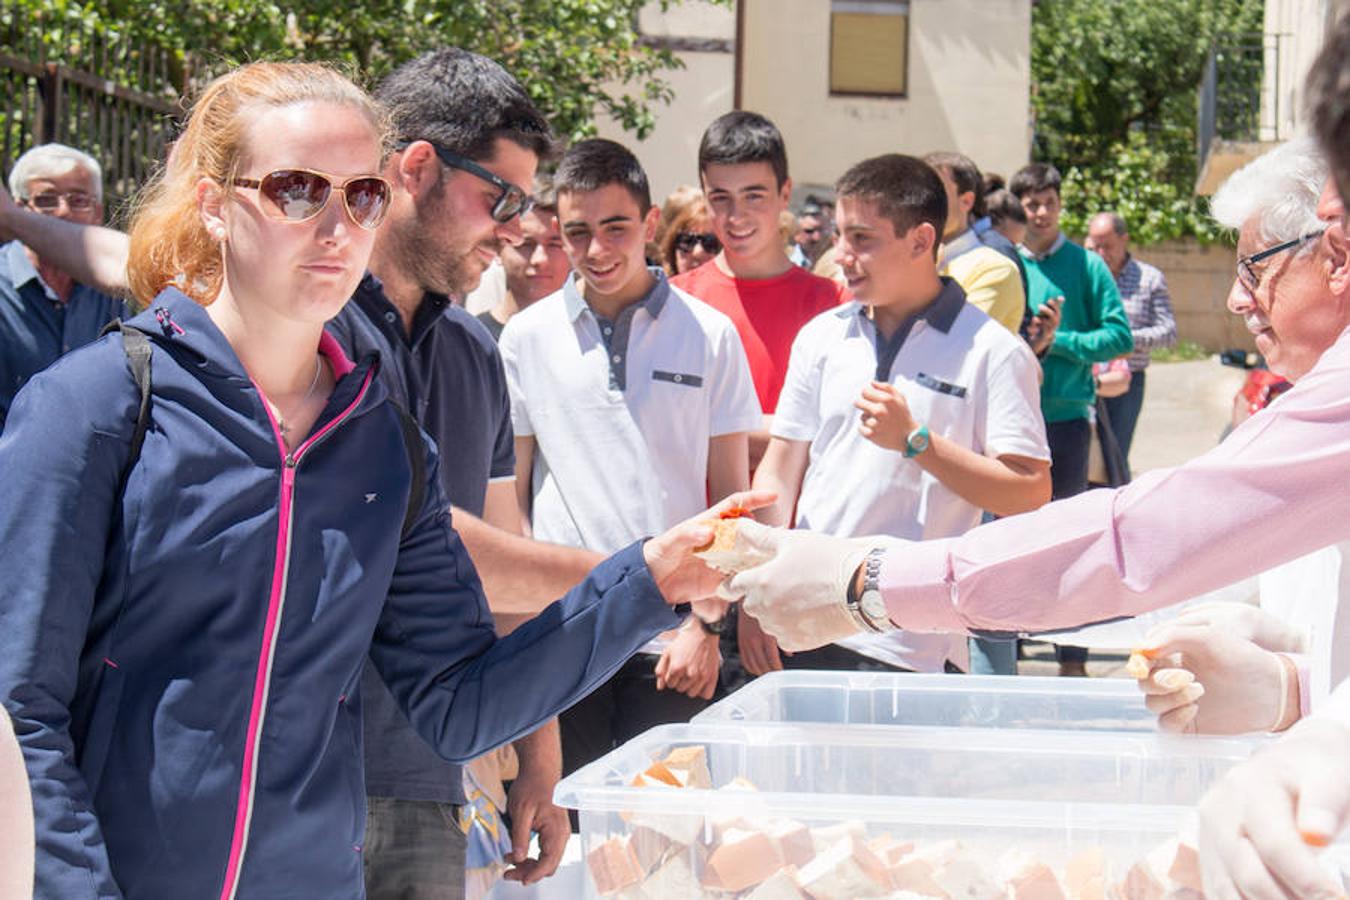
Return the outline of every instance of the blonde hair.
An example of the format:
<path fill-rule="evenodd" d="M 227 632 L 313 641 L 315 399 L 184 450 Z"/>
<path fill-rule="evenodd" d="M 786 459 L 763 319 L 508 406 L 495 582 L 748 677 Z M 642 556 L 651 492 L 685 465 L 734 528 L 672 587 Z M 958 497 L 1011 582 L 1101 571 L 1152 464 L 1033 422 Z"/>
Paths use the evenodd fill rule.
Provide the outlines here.
<path fill-rule="evenodd" d="M 243 156 L 248 126 L 257 112 L 302 103 L 322 103 L 353 107 L 369 118 L 383 155 L 392 137 L 386 114 L 364 91 L 334 69 L 315 63 L 259 62 L 245 65 L 211 81 L 193 105 L 186 127 L 169 154 L 165 167 L 152 178 L 140 197 L 131 225 L 128 279 L 132 294 L 144 304 L 168 286 L 176 286 L 202 304 L 209 304 L 219 292 L 222 276 L 220 249 L 204 228 L 197 204 L 197 183 L 205 176 L 228 189 Z"/>

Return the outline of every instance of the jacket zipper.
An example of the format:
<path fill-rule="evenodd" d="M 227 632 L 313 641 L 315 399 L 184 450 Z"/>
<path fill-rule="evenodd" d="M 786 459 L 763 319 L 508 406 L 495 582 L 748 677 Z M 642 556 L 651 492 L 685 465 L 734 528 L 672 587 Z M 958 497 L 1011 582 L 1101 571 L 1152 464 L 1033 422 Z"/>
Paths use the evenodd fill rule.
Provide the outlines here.
<path fill-rule="evenodd" d="M 285 603 L 294 512 L 294 486 L 298 464 L 310 449 L 321 442 L 350 416 L 365 396 L 375 375 L 371 368 L 352 403 L 336 417 L 292 452 L 288 454 L 280 431 L 265 401 L 263 405 L 274 432 L 283 463 L 281 477 L 276 555 L 266 620 L 256 673 L 242 768 L 235 823 L 224 882 L 220 896 L 221 900 L 232 900 L 236 897 L 250 829 L 255 791 L 258 757 L 268 698 L 273 661 Z"/>

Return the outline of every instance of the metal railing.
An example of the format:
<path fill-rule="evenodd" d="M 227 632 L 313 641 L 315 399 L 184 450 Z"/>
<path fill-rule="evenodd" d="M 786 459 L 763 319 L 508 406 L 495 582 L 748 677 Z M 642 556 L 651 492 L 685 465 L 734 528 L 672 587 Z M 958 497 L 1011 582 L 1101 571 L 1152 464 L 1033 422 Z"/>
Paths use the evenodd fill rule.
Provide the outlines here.
<path fill-rule="evenodd" d="M 55 141 L 77 147 L 98 159 L 104 170 L 105 205 L 114 221 L 121 218 L 127 202 L 162 159 L 182 117 L 181 96 L 190 76 L 189 64 L 163 48 L 137 44 L 89 23 L 55 18 L 45 20 L 10 4 L 0 2 L 0 95 L 6 98 L 0 109 L 0 167 L 6 175 L 18 156 L 33 145 Z"/>
<path fill-rule="evenodd" d="M 1278 137 L 1282 71 L 1280 63 L 1281 52 L 1289 36 L 1281 34 L 1255 33 L 1226 36 L 1212 47 L 1207 59 L 1199 91 L 1197 134 L 1199 163 L 1203 167 L 1215 140 L 1256 142 Z"/>

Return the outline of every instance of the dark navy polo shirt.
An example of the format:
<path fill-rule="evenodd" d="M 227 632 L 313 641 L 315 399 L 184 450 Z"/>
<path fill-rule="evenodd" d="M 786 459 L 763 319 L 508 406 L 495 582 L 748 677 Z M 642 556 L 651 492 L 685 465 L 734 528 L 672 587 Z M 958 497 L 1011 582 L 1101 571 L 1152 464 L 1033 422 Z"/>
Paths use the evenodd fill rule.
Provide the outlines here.
<path fill-rule="evenodd" d="M 0 246 L 0 431 L 15 396 L 31 377 L 46 368 L 64 354 L 94 340 L 108 322 L 118 318 L 130 318 L 130 313 L 124 302 L 77 282 L 66 304 L 51 298 L 18 241 Z"/>
<path fill-rule="evenodd" d="M 373 350 L 381 355 L 380 376 L 393 398 L 411 414 L 438 445 L 441 481 L 452 504 L 481 516 L 489 479 L 514 477 L 514 442 L 506 377 L 495 341 L 481 323 L 441 295 L 426 295 L 415 315 L 411 335 L 406 332 L 401 315 L 385 295 L 379 280 L 367 273 L 350 302 L 327 326 L 351 359 L 357 359 Z M 370 796 L 463 804 L 460 768 L 444 761 L 416 734 L 369 663 L 362 676 L 366 790 Z"/>

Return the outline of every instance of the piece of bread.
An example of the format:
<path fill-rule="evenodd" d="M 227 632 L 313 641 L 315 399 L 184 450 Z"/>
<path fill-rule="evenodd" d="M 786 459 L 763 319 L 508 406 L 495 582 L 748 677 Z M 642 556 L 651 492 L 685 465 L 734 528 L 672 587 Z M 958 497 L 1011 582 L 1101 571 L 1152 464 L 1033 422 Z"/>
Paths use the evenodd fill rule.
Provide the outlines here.
<path fill-rule="evenodd" d="M 1131 677 L 1137 680 L 1142 680 L 1148 678 L 1151 668 L 1151 664 L 1149 658 L 1141 651 L 1135 649 L 1130 655 L 1125 666 L 1126 673 Z"/>
<path fill-rule="evenodd" d="M 743 891 L 762 883 L 784 867 L 785 862 L 775 842 L 763 831 L 744 831 L 732 829 L 723 834 L 721 842 L 712 852 L 708 859 L 702 875 L 702 885 L 718 890 L 733 892 Z"/>
<path fill-rule="evenodd" d="M 881 861 L 867 847 L 864 841 L 848 835 L 818 855 L 798 872 L 798 882 L 807 895 L 815 900 L 849 900 L 853 898 L 880 897 L 888 893 L 892 886 L 890 875 Z"/>
<path fill-rule="evenodd" d="M 1099 848 L 1091 848 L 1080 853 L 1069 861 L 1066 867 L 1065 880 L 1071 900 L 1106 900 L 1106 867 L 1104 851 Z"/>
<path fill-rule="evenodd" d="M 602 896 L 612 895 L 638 884 L 645 874 L 628 838 L 613 837 L 596 846 L 587 856 L 587 863 L 597 891 Z"/>
<path fill-rule="evenodd" d="M 661 762 L 665 769 L 673 775 L 679 786 L 696 789 L 712 789 L 712 781 L 707 762 L 707 752 L 705 747 L 697 745 L 673 749 Z"/>
<path fill-rule="evenodd" d="M 725 515 L 714 523 L 714 538 L 707 544 L 694 550 L 694 554 L 700 558 L 709 566 L 727 575 L 733 575 L 754 567 L 766 561 L 767 557 L 761 552 L 746 546 L 746 542 L 738 537 L 740 524 L 744 516 L 739 514 Z"/>

